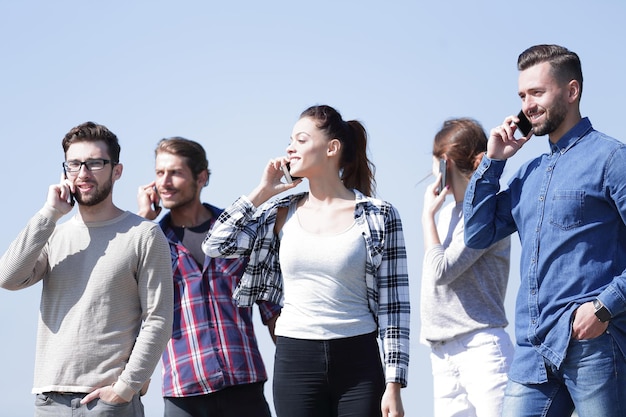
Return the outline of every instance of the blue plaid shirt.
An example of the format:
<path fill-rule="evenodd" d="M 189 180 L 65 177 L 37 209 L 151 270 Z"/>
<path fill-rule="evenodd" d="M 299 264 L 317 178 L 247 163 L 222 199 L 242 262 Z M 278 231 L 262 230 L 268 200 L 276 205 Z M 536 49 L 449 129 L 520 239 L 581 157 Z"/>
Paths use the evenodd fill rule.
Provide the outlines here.
<path fill-rule="evenodd" d="M 367 197 L 354 189 L 356 196 L 355 221 L 365 239 L 367 250 L 365 276 L 369 307 L 377 323 L 379 335 L 383 343 L 386 382 L 399 382 L 406 387 L 409 361 L 409 337 L 410 307 L 406 250 L 399 214 L 391 204 L 377 199 Z M 274 229 L 278 208 L 296 204 L 308 194 L 301 193 L 268 202 L 256 209 L 244 195 L 223 212 L 214 225 L 203 244 L 203 250 L 210 256 L 227 258 L 249 256 L 250 260 L 234 295 L 240 306 L 248 306 L 259 299 L 282 304 L 283 296 L 282 276 L 279 261 L 279 239 L 274 233 Z"/>

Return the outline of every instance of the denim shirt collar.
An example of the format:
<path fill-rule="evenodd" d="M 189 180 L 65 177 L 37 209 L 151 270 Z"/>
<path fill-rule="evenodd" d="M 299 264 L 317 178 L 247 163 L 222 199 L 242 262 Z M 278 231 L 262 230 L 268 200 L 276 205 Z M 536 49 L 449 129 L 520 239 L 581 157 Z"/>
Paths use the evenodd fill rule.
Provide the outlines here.
<path fill-rule="evenodd" d="M 549 141 L 551 152 L 551 154 L 558 152 L 562 154 L 566 152 L 572 147 L 578 143 L 589 131 L 593 129 L 591 123 L 587 117 L 583 118 L 573 127 L 555 144 Z"/>

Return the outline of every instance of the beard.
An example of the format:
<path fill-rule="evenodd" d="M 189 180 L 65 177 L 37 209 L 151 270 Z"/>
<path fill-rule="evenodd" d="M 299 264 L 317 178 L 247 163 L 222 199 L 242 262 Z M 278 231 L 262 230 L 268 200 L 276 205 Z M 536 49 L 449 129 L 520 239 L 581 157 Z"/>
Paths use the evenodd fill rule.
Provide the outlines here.
<path fill-rule="evenodd" d="M 565 105 L 562 101 L 556 101 L 550 108 L 546 109 L 544 121 L 540 124 L 534 125 L 533 126 L 534 135 L 539 136 L 547 135 L 553 132 L 558 129 L 565 119 L 567 114 L 567 109 Z"/>
<path fill-rule="evenodd" d="M 113 184 L 111 175 L 102 185 L 95 183 L 94 191 L 90 194 L 82 194 L 78 188 L 75 196 L 76 200 L 80 205 L 89 206 L 94 206 L 100 203 L 106 199 L 111 193 Z"/>

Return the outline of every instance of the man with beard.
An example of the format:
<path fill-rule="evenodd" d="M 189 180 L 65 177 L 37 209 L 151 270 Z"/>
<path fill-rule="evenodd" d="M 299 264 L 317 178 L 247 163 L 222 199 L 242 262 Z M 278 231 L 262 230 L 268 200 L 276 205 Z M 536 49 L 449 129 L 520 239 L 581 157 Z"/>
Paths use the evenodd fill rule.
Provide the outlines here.
<path fill-rule="evenodd" d="M 149 219 L 155 219 L 161 211 L 160 205 L 170 210 L 159 222 L 169 242 L 174 278 L 174 320 L 171 339 L 162 357 L 164 412 L 165 417 L 270 417 L 270 411 L 264 395 L 264 386 L 267 376 L 254 333 L 251 308 L 240 308 L 232 298 L 232 293 L 238 284 L 246 264 L 242 259 L 216 259 L 205 256 L 201 245 L 209 229 L 223 210 L 201 202 L 201 191 L 208 184 L 210 172 L 205 151 L 198 142 L 179 137 L 161 139 L 156 148 L 155 181 L 138 189 L 139 214 Z M 261 317 L 273 336 L 274 323 L 280 311 L 280 306 L 263 301 L 259 306 Z"/>
<path fill-rule="evenodd" d="M 516 348 L 505 395 L 503 416 L 570 416 L 575 408 L 580 417 L 614 417 L 626 415 L 626 359 L 626 145 L 593 129 L 589 118 L 582 118 L 579 107 L 583 84 L 581 65 L 578 55 L 558 45 L 537 45 L 526 50 L 518 58 L 518 87 L 524 113 L 531 122 L 535 136 L 549 135 L 549 151 L 523 165 L 510 181 L 506 190 L 499 191 L 499 181 L 505 164 L 533 134 L 515 139 L 517 116 L 508 116 L 501 125 L 491 130 L 487 152 L 467 189 L 464 206 L 466 244 L 471 247 L 484 248 L 517 230 L 522 246 L 520 285 L 515 316 Z"/>
<path fill-rule="evenodd" d="M 122 175 L 122 166 L 119 162 L 120 148 L 117 137 L 104 126 L 88 122 L 69 130 L 62 142 L 65 155 L 64 174 L 60 183 L 50 186 L 45 205 L 29 222 L 0 259 L 0 286 L 10 290 L 22 289 L 43 281 L 39 318 L 33 391 L 36 395 L 35 416 L 112 416 L 135 417 L 144 415 L 140 395 L 145 390 L 170 335 L 173 291 L 168 245 L 162 231 L 151 222 L 115 206 L 112 200 L 113 185 Z M 79 206 L 75 216 L 62 224 L 58 224 L 61 217 L 72 211 L 72 195 Z"/>

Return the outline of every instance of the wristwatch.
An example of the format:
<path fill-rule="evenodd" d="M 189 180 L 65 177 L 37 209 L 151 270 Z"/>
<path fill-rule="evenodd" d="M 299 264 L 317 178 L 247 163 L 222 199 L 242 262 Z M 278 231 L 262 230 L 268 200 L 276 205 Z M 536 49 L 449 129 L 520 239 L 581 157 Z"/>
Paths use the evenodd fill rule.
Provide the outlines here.
<path fill-rule="evenodd" d="M 609 321 L 611 319 L 611 315 L 607 308 L 603 305 L 601 301 L 597 299 L 593 299 L 593 303 L 595 310 L 595 314 L 599 321 L 604 323 L 605 322 Z"/>

